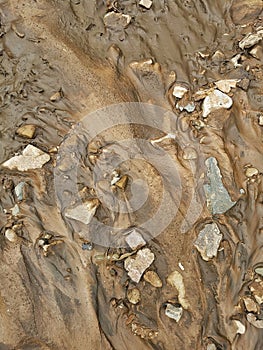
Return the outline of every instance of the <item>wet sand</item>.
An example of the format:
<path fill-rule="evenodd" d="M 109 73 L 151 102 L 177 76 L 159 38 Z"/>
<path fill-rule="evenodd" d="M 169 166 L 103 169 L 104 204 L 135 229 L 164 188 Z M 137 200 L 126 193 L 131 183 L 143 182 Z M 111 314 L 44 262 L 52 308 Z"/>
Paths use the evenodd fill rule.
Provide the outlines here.
<path fill-rule="evenodd" d="M 1 140 L 0 155 L 0 261 L 0 349 L 50 349 L 54 350 L 115 349 L 186 349 L 237 349 L 258 350 L 262 348 L 263 309 L 262 208 L 262 150 L 263 106 L 262 68 L 263 56 L 262 1 L 229 1 L 217 0 L 153 1 L 149 9 L 139 5 L 139 1 L 32 0 L 24 1 L 9 0 L 0 2 L 0 106 L 1 110 L 0 129 Z M 44 152 L 47 160 L 42 166 L 25 170 L 5 166 L 5 162 L 23 151 L 28 144 Z M 142 272 L 137 281 L 131 266 L 140 254 L 147 254 L 154 259 L 146 265 L 146 255 L 142 259 Z M 132 246 L 127 240 L 132 231 L 145 242 Z M 155 277 L 155 284 L 145 276 L 150 271 Z M 31 125 L 26 134 L 22 126 Z"/>

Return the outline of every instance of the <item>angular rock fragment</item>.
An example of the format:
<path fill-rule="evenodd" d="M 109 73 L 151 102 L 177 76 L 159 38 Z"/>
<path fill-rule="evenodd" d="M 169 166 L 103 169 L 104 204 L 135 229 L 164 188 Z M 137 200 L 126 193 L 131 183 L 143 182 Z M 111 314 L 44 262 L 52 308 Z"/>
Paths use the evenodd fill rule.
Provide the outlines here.
<path fill-rule="evenodd" d="M 220 231 L 216 223 L 212 223 L 210 224 L 206 224 L 203 230 L 201 230 L 198 236 L 198 237 L 194 243 L 194 245 L 200 253 L 203 259 L 203 260 L 208 261 L 214 257 L 216 257 L 219 246 L 223 236 L 220 232 Z"/>
<path fill-rule="evenodd" d="M 143 277 L 146 282 L 150 283 L 153 287 L 157 288 L 161 288 L 162 286 L 162 282 L 160 278 L 156 272 L 154 271 L 147 271 L 144 275 Z"/>
<path fill-rule="evenodd" d="M 140 0 L 139 3 L 139 5 L 147 9 L 150 9 L 152 5 L 153 1 L 151 0 Z"/>
<path fill-rule="evenodd" d="M 97 199 L 90 199 L 79 205 L 73 208 L 70 208 L 66 209 L 65 214 L 66 217 L 72 219 L 79 221 L 87 225 L 88 224 L 90 223 L 93 217 L 94 216 L 99 205 L 99 200 Z"/>
<path fill-rule="evenodd" d="M 28 125 L 24 125 L 18 128 L 16 131 L 17 134 L 22 137 L 31 139 L 34 138 L 36 129 L 36 126 L 31 124 L 26 124 Z"/>
<path fill-rule="evenodd" d="M 246 49 L 251 47 L 255 45 L 260 42 L 263 38 L 263 29 L 262 29 L 260 30 L 259 30 L 255 33 L 248 33 L 239 43 L 239 47 L 242 49 Z"/>
<path fill-rule="evenodd" d="M 244 298 L 243 296 L 243 300 L 245 305 L 246 310 L 249 312 L 257 313 L 258 311 L 258 306 L 256 302 L 250 297 L 249 296 L 245 296 Z"/>
<path fill-rule="evenodd" d="M 131 20 L 131 16 L 130 15 L 126 15 L 121 13 L 116 13 L 118 12 L 111 11 L 104 16 L 104 23 L 106 27 L 112 29 L 117 28 L 118 30 L 118 27 L 124 29 L 122 28 L 126 28 L 129 24 Z"/>
<path fill-rule="evenodd" d="M 248 322 L 250 322 L 254 327 L 262 329 L 263 327 L 263 319 L 258 319 L 254 314 L 250 313 L 248 315 L 247 313 L 247 318 Z"/>
<path fill-rule="evenodd" d="M 183 309 L 181 305 L 179 304 L 174 305 L 169 303 L 167 303 L 165 311 L 165 315 L 173 319 L 177 322 L 179 322 L 181 318 L 183 313 Z"/>
<path fill-rule="evenodd" d="M 189 305 L 189 304 L 185 297 L 185 288 L 182 275 L 177 271 L 173 271 L 167 278 L 167 283 L 173 287 L 177 289 L 178 293 L 178 299 L 183 308 L 188 309 Z"/>
<path fill-rule="evenodd" d="M 22 152 L 22 155 L 17 155 L 8 160 L 2 164 L 3 166 L 8 168 L 12 170 L 16 169 L 20 171 L 26 171 L 31 169 L 35 169 L 42 168 L 42 166 L 50 160 L 50 156 L 41 150 L 36 147 L 32 145 L 28 145 Z"/>
<path fill-rule="evenodd" d="M 141 299 L 141 295 L 140 291 L 136 288 L 132 288 L 134 289 L 129 289 L 127 292 L 127 298 L 130 303 L 134 304 L 134 305 L 139 303 Z"/>
<path fill-rule="evenodd" d="M 239 80 L 237 83 L 237 87 L 239 87 L 245 91 L 247 91 L 249 87 L 250 81 L 248 78 L 246 78 Z"/>
<path fill-rule="evenodd" d="M 207 169 L 207 173 L 208 183 L 204 185 L 205 194 L 207 199 L 207 206 L 212 214 L 220 214 L 224 213 L 237 203 L 232 201 L 226 189 L 223 184 L 222 180 L 222 176 L 219 168 L 217 162 L 216 158 L 210 156 L 205 162 Z"/>
<path fill-rule="evenodd" d="M 263 280 L 262 282 L 261 278 L 256 278 L 249 286 L 249 288 L 258 304 L 262 304 L 263 302 Z"/>
<path fill-rule="evenodd" d="M 115 184 L 115 186 L 116 186 L 121 189 L 124 190 L 127 185 L 128 181 L 128 176 L 126 175 L 122 176 Z"/>
<path fill-rule="evenodd" d="M 175 84 L 173 88 L 173 93 L 172 91 L 173 96 L 175 96 L 177 98 L 181 99 L 185 94 L 188 90 L 187 88 L 179 84 Z"/>
<path fill-rule="evenodd" d="M 21 201 L 23 200 L 24 196 L 24 188 L 26 183 L 24 182 L 20 182 L 15 188 L 14 190 L 18 200 Z"/>
<path fill-rule="evenodd" d="M 231 90 L 231 88 L 235 88 L 239 80 L 237 79 L 230 79 L 226 80 L 220 80 L 215 82 L 215 84 L 219 90 L 225 93 L 229 93 Z"/>
<path fill-rule="evenodd" d="M 126 242 L 132 250 L 136 250 L 144 246 L 146 243 L 142 236 L 138 231 L 139 230 L 133 229 L 131 232 L 125 239 Z"/>
<path fill-rule="evenodd" d="M 205 98 L 202 106 L 203 112 L 203 118 L 205 118 L 212 112 L 216 110 L 218 110 L 222 108 L 225 109 L 229 109 L 232 105 L 232 99 L 227 95 L 220 91 L 216 89 L 215 89 L 207 96 Z"/>
<path fill-rule="evenodd" d="M 154 254 L 147 248 L 145 248 L 138 251 L 135 257 L 129 257 L 125 260 L 124 265 L 125 268 L 127 272 L 128 270 L 128 275 L 133 281 L 137 283 L 140 281 L 141 277 L 147 268 L 151 265 L 154 260 Z"/>
<path fill-rule="evenodd" d="M 246 330 L 246 327 L 242 324 L 244 323 L 242 323 L 238 320 L 233 320 L 233 321 L 236 325 L 237 329 L 236 333 L 239 334 L 244 334 Z"/>

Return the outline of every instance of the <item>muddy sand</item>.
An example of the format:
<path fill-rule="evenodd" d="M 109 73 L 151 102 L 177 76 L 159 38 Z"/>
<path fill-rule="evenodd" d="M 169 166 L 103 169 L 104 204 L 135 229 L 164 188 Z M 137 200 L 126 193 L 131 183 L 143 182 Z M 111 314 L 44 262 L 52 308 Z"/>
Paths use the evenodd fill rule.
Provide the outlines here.
<path fill-rule="evenodd" d="M 71 350 L 102 349 L 209 350 L 234 349 L 259 350 L 263 348 L 263 184 L 262 180 L 263 166 L 263 0 L 63 0 L 1 0 L 0 5 L 0 138 L 0 350 Z"/>

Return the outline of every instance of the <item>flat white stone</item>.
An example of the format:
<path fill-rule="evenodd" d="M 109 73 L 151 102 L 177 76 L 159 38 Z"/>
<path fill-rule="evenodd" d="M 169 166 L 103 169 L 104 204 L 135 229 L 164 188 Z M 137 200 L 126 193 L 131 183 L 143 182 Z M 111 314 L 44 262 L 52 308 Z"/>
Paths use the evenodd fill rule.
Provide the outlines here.
<path fill-rule="evenodd" d="M 139 5 L 147 9 L 150 9 L 152 5 L 153 1 L 151 0 L 140 0 L 139 3 Z"/>
<path fill-rule="evenodd" d="M 141 234 L 135 229 L 133 229 L 129 235 L 125 238 L 125 240 L 129 246 L 132 250 L 136 250 L 136 249 L 140 248 L 146 244 L 146 243 Z"/>
<path fill-rule="evenodd" d="M 92 219 L 95 214 L 99 204 L 98 200 L 94 199 L 93 199 L 79 205 L 73 208 L 70 208 L 66 209 L 65 214 L 66 217 L 72 219 L 79 221 L 87 225 L 88 224 L 90 223 Z"/>
<path fill-rule="evenodd" d="M 15 242 L 16 242 L 18 238 L 17 235 L 13 229 L 7 229 L 5 232 L 5 236 L 9 241 L 14 243 Z"/>
<path fill-rule="evenodd" d="M 181 85 L 177 84 L 175 84 L 173 88 L 173 96 L 174 96 L 180 99 L 183 97 L 188 90 L 187 88 Z"/>
<path fill-rule="evenodd" d="M 42 168 L 42 166 L 50 160 L 50 156 L 46 153 L 36 147 L 32 145 L 29 145 L 23 150 L 22 155 L 17 155 L 11 158 L 2 164 L 3 166 L 8 168 L 12 170 L 16 169 L 20 171 L 26 171 L 28 170 Z"/>
<path fill-rule="evenodd" d="M 216 257 L 220 243 L 223 237 L 216 223 L 212 223 L 210 224 L 206 224 L 203 230 L 201 230 L 198 236 L 198 237 L 194 243 L 194 245 L 200 253 L 203 259 L 203 260 L 208 261 L 214 257 Z"/>
<path fill-rule="evenodd" d="M 129 24 L 131 20 L 131 16 L 130 15 L 126 15 L 121 13 L 116 13 L 118 12 L 111 11 L 104 16 L 104 23 L 106 27 L 111 28 L 117 28 L 119 27 L 126 28 Z"/>
<path fill-rule="evenodd" d="M 135 258 L 131 257 L 127 258 L 124 263 L 124 268 L 128 271 L 128 275 L 133 281 L 137 283 L 140 281 L 141 277 L 147 268 L 151 265 L 154 260 L 154 255 L 150 250 L 149 248 L 146 248 L 139 250 L 136 255 Z"/>
<path fill-rule="evenodd" d="M 203 110 L 203 118 L 206 118 L 210 113 L 214 111 L 222 108 L 227 109 L 231 107 L 233 102 L 231 98 L 227 95 L 219 90 L 215 89 L 209 95 L 205 97 L 202 108 Z"/>
<path fill-rule="evenodd" d="M 236 325 L 237 329 L 236 333 L 239 334 L 244 334 L 246 330 L 246 327 L 238 320 L 233 320 Z"/>
<path fill-rule="evenodd" d="M 235 88 L 239 80 L 237 79 L 229 79 L 227 80 L 220 80 L 215 82 L 215 84 L 219 90 L 220 90 L 225 93 L 229 93 L 231 90 L 231 88 Z"/>
<path fill-rule="evenodd" d="M 252 33 L 248 33 L 239 43 L 239 47 L 242 49 L 246 49 L 251 47 L 260 42 L 263 38 L 263 29 L 260 30 L 253 34 Z"/>

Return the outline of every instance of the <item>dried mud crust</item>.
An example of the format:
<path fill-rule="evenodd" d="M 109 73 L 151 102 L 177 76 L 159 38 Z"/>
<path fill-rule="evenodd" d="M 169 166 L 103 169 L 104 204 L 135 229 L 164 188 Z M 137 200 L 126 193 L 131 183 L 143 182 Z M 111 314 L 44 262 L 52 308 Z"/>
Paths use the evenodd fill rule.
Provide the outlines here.
<path fill-rule="evenodd" d="M 262 64 L 263 60 L 262 35 L 262 1 L 212 1 L 113 1 L 57 0 L 22 1 L 0 1 L 0 136 L 0 224 L 0 349 L 40 349 L 77 350 L 88 349 L 261 349 L 263 321 L 262 232 L 262 131 L 263 119 Z M 153 112 L 154 127 L 143 113 L 116 125 L 111 105 L 139 102 L 158 106 Z M 169 192 L 160 225 L 166 222 L 172 208 L 178 208 L 171 222 L 156 236 L 143 228 L 143 222 L 158 211 L 166 183 Z M 148 185 L 146 200 L 139 210 L 130 208 L 139 180 Z M 92 137 L 97 125 L 93 113 L 101 109 L 109 113 L 109 128 Z M 102 242 L 102 233 L 94 223 L 94 219 L 108 227 L 121 228 L 118 235 L 107 236 L 107 241 Z M 10 158 L 22 159 L 22 168 L 10 168 Z M 150 159 L 152 153 L 160 160 L 159 169 Z M 176 175 L 168 166 L 164 152 L 175 167 Z M 35 158 L 38 153 L 45 161 Z M 24 151 L 29 144 L 29 154 Z"/>

